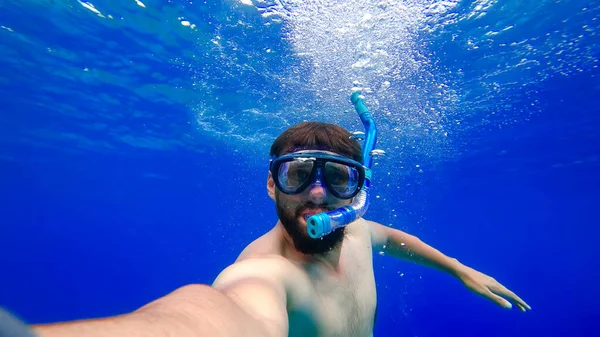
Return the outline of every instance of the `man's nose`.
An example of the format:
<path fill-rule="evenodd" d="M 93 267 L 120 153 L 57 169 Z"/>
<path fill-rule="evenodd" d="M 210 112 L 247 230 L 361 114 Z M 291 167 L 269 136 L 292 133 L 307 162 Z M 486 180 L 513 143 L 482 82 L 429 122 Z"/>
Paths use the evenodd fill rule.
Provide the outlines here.
<path fill-rule="evenodd" d="M 322 182 L 318 179 L 317 178 L 309 187 L 309 200 L 314 203 L 318 205 L 324 203 L 327 197 L 327 192 L 325 187 Z"/>

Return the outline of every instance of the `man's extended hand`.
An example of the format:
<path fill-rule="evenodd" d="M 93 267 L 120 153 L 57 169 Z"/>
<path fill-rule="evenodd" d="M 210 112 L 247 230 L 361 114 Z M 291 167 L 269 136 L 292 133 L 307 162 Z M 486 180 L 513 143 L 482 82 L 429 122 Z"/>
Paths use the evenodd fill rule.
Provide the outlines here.
<path fill-rule="evenodd" d="M 463 284 L 471 291 L 475 293 L 491 300 L 504 308 L 511 309 L 513 303 L 524 312 L 527 310 L 532 310 L 530 306 L 518 296 L 491 277 L 467 266 L 462 266 L 457 275 Z"/>

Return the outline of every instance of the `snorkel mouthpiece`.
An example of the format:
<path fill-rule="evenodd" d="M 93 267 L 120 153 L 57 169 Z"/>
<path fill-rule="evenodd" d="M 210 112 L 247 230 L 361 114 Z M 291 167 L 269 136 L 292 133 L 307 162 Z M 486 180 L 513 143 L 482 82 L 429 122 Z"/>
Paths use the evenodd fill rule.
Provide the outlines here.
<path fill-rule="evenodd" d="M 331 232 L 331 222 L 329 216 L 325 213 L 320 213 L 307 218 L 307 230 L 309 235 L 313 238 L 320 238 L 319 234 Z"/>
<path fill-rule="evenodd" d="M 356 211 L 350 206 L 343 207 L 330 212 L 316 214 L 310 217 L 307 222 L 309 236 L 313 238 L 319 238 L 333 231 L 338 228 L 342 227 L 355 220 L 357 217 Z"/>
<path fill-rule="evenodd" d="M 363 147 L 363 161 L 365 168 L 366 174 L 364 186 L 355 198 L 354 202 L 350 205 L 342 207 L 326 213 L 321 213 L 310 216 L 307 221 L 307 231 L 309 236 L 314 239 L 320 238 L 330 233 L 336 229 L 345 226 L 363 216 L 368 208 L 370 199 L 368 192 L 371 182 L 372 173 L 371 168 L 373 162 L 372 153 L 377 140 L 377 131 L 375 123 L 364 102 L 364 98 L 360 95 L 360 91 L 356 90 L 351 96 L 351 100 L 357 112 L 366 131 L 366 137 Z"/>

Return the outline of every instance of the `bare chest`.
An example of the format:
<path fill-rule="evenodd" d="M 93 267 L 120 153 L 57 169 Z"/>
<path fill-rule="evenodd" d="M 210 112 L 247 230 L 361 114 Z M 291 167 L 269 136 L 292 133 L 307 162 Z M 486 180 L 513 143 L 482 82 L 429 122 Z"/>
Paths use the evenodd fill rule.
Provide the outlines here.
<path fill-rule="evenodd" d="M 341 253 L 339 272 L 334 272 L 329 269 L 313 266 L 303 268 L 307 281 L 300 297 L 295 302 L 294 308 L 289 309 L 290 337 L 302 336 L 337 337 L 367 337 L 372 336 L 373 324 L 376 306 L 376 292 L 372 264 L 372 257 L 370 247 L 363 248 L 355 246 L 356 242 L 350 242 L 346 250 Z"/>

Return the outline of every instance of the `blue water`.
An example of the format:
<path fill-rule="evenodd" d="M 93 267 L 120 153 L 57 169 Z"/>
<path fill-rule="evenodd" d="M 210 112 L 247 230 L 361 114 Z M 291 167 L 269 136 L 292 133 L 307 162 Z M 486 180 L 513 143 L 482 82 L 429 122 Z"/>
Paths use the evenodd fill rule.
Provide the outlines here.
<path fill-rule="evenodd" d="M 269 146 L 283 129 L 304 119 L 337 123 L 351 130 L 361 130 L 347 97 L 354 80 L 362 85 L 381 132 L 378 145 L 387 152 L 374 169 L 373 203 L 365 217 L 412 233 L 451 256 L 499 280 L 533 306 L 532 312 L 507 311 L 467 291 L 458 281 L 442 273 L 382 256 L 375 256 L 379 313 L 374 336 L 595 336 L 600 315 L 597 281 L 600 186 L 600 105 L 596 102 L 600 91 L 600 1 L 519 1 L 515 0 L 375 2 L 345 1 L 118 1 L 0 1 L 0 304 L 31 324 L 113 315 L 128 312 L 187 283 L 209 283 L 252 240 L 276 223 L 275 209 L 265 190 Z"/>

